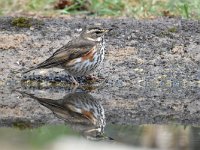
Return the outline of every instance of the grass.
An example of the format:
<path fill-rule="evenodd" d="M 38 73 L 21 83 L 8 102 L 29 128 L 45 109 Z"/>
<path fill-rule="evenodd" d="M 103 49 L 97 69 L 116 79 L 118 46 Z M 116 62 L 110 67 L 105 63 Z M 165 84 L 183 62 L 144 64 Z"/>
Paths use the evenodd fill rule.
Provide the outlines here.
<path fill-rule="evenodd" d="M 131 5 L 134 7 L 129 8 L 131 7 L 127 8 L 130 9 L 132 15 L 137 18 L 155 17 L 160 16 L 168 16 L 170 17 L 179 16 L 183 18 L 194 18 L 199 19 L 200 17 L 200 3 L 198 2 L 199 0 L 190 1 L 188 0 L 148 0 L 150 1 L 144 0 L 140 0 L 139 2 L 134 5 Z"/>
<path fill-rule="evenodd" d="M 84 12 L 91 15 L 104 16 L 119 16 L 125 8 L 125 3 L 122 2 L 122 0 L 106 0 L 102 1 L 98 0 L 92 0 L 89 2 L 88 3 L 83 0 L 74 0 L 74 4 L 69 7 L 66 8 L 61 12 L 65 13 L 69 13 L 67 14 L 73 13 L 82 13 Z M 81 8 L 83 9 L 80 9 Z M 79 12 L 78 11 L 79 9 Z"/>
<path fill-rule="evenodd" d="M 29 14 L 30 12 L 34 14 L 48 15 L 57 14 L 55 15 L 64 14 L 80 14 L 100 16 L 125 16 L 137 18 L 153 18 L 161 16 L 168 16 L 170 17 L 179 16 L 183 18 L 187 18 L 200 19 L 200 5 L 199 0 L 192 0 L 194 1 L 186 0 L 70 0 L 73 2 L 69 6 L 62 10 L 57 10 L 53 9 L 53 7 L 57 1 L 55 0 L 0 0 L 0 15 L 7 15 L 12 14 L 19 13 Z"/>

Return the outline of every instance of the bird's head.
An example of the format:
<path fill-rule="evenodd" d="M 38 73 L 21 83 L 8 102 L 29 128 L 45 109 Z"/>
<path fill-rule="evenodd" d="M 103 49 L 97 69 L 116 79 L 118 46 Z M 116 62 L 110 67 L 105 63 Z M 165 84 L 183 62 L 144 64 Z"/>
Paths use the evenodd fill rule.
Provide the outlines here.
<path fill-rule="evenodd" d="M 100 42 L 105 34 L 106 33 L 110 31 L 111 30 L 113 29 L 110 29 L 104 28 L 97 26 L 92 26 L 94 27 L 89 27 L 83 30 L 83 33 L 82 31 L 81 35 L 83 38 L 91 41 Z"/>

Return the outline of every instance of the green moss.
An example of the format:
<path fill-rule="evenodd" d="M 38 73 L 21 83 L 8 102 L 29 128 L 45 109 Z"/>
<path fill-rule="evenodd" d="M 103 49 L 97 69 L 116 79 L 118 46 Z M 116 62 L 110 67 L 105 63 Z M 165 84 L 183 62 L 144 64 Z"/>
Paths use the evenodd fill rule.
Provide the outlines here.
<path fill-rule="evenodd" d="M 27 28 L 31 27 L 31 19 L 23 17 L 19 17 L 17 18 L 13 18 L 12 22 L 10 23 L 14 26 L 15 26 L 23 28 Z"/>
<path fill-rule="evenodd" d="M 170 32 L 168 31 L 165 31 L 161 32 L 159 36 L 163 37 L 166 36 L 170 36 Z"/>
<path fill-rule="evenodd" d="M 18 18 L 13 18 L 11 22 L 12 25 L 17 27 L 24 28 L 30 28 L 31 26 L 38 27 L 42 27 L 40 26 L 44 25 L 43 21 L 35 19 L 23 17 L 16 17 Z"/>
<path fill-rule="evenodd" d="M 85 85 L 84 84 L 83 89 L 87 91 L 92 91 L 97 89 L 97 87 L 89 85 Z"/>
<path fill-rule="evenodd" d="M 31 123 L 30 122 L 20 121 L 15 121 L 17 122 L 13 122 L 13 127 L 21 129 L 24 129 L 31 128 Z"/>
<path fill-rule="evenodd" d="M 174 33 L 175 33 L 179 32 L 177 31 L 177 27 L 173 27 L 169 28 L 161 32 L 160 32 L 159 36 L 163 37 L 166 36 L 171 36 L 173 32 Z"/>
<path fill-rule="evenodd" d="M 169 28 L 168 31 L 174 33 L 178 32 L 177 31 L 177 27 L 171 27 L 173 28 Z"/>

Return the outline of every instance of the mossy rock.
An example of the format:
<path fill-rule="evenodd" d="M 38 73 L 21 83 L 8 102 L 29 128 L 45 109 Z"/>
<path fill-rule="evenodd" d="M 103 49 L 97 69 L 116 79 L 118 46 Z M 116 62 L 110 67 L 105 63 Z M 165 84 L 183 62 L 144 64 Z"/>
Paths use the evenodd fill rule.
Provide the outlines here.
<path fill-rule="evenodd" d="M 28 121 L 24 121 L 21 120 L 13 122 L 13 127 L 20 129 L 24 129 L 31 128 L 31 123 Z"/>
<path fill-rule="evenodd" d="M 177 27 L 172 27 L 167 30 L 172 33 L 176 33 L 177 31 Z"/>
<path fill-rule="evenodd" d="M 39 27 L 45 24 L 40 20 L 32 19 L 33 18 L 20 17 L 16 17 L 18 18 L 14 18 L 11 20 L 11 24 L 14 26 L 22 28 L 30 28 L 32 26 Z"/>

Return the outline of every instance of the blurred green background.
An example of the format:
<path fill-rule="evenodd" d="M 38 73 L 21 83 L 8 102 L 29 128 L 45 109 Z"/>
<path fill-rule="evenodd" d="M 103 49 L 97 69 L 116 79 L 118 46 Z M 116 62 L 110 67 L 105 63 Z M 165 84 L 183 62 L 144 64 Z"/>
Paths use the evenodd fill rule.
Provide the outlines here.
<path fill-rule="evenodd" d="M 47 125 L 37 128 L 11 128 L 1 127 L 0 130 L 0 144 L 1 146 L 3 143 L 7 150 L 8 145 L 11 145 L 10 149 L 14 149 L 14 147 L 18 148 L 22 148 L 27 149 L 27 148 L 32 149 L 42 149 L 47 145 L 61 137 L 68 136 L 75 136 L 79 137 L 79 135 L 73 131 L 68 127 L 64 125 L 56 125 L 52 126 L 51 125 Z"/>
<path fill-rule="evenodd" d="M 72 146 L 76 147 L 81 141 L 83 149 L 89 148 L 90 149 L 95 149 L 97 144 L 106 145 L 109 150 L 114 149 L 110 146 L 117 144 L 116 147 L 122 144 L 126 144 L 133 147 L 130 149 L 132 149 L 136 146 L 142 150 L 145 146 L 145 149 L 151 148 L 156 150 L 161 149 L 186 150 L 194 150 L 199 149 L 200 145 L 200 127 L 177 125 L 155 125 L 157 124 L 142 125 L 136 126 L 138 125 L 118 125 L 108 124 L 105 129 L 105 135 L 112 138 L 113 140 L 107 140 L 107 142 L 94 142 L 94 146 L 90 143 L 86 143 L 83 147 L 82 143 L 86 142 L 83 137 L 71 130 L 68 126 L 64 125 L 56 125 L 52 126 L 50 125 L 46 125 L 36 128 L 0 128 L 0 141 L 1 149 L 12 150 L 28 150 L 26 149 L 33 150 L 56 150 L 52 146 L 57 143 L 62 147 L 61 142 L 63 138 L 72 139 L 70 143 L 66 140 L 64 140 L 64 145 L 65 147 L 60 149 L 67 149 L 66 146 L 68 147 Z M 103 140 L 106 141 L 106 139 Z"/>
<path fill-rule="evenodd" d="M 141 19 L 142 18 L 155 18 L 160 16 L 175 17 L 198 19 L 200 18 L 200 0 L 191 0 L 193 1 L 187 0 L 0 0 L 0 15 L 35 15 L 48 16 L 67 15 L 65 14 L 74 15 L 83 15 L 102 16 L 106 17 L 110 16 L 114 17 L 115 16 L 132 17 Z"/>

